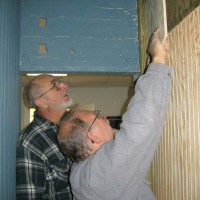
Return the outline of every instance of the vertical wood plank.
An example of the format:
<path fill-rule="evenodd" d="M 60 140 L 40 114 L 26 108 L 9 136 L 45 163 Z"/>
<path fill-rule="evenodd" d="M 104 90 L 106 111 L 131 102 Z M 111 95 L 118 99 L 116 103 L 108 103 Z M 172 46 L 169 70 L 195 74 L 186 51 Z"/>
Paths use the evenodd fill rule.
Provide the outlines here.
<path fill-rule="evenodd" d="M 166 16 L 166 10 L 163 10 L 166 8 L 165 4 L 165 0 L 155 0 L 153 1 L 145 1 L 147 2 L 147 6 L 148 10 L 147 10 L 148 28 L 148 34 L 149 38 L 151 34 L 155 29 L 156 27 L 160 27 L 161 31 L 161 34 L 163 38 L 167 33 Z"/>
<path fill-rule="evenodd" d="M 147 19 L 147 12 L 146 1 L 144 0 L 139 0 L 137 1 L 138 13 L 138 22 L 139 40 L 139 48 L 141 72 L 141 74 L 143 73 L 146 65 L 148 56 L 147 55 L 146 51 L 148 42 L 148 38 Z"/>
<path fill-rule="evenodd" d="M 149 176 L 153 190 L 156 195 L 157 199 L 162 200 L 170 199 L 171 200 L 199 200 L 200 176 L 199 170 L 200 168 L 200 138 L 199 134 L 200 126 L 200 25 L 200 7 L 198 7 L 174 29 L 169 34 L 169 38 L 171 46 L 170 66 L 172 66 L 174 70 L 172 85 L 172 90 L 169 109 L 162 139 L 151 168 L 149 172 Z"/>
<path fill-rule="evenodd" d="M 167 13 L 168 19 L 167 17 L 168 23 L 168 29 L 171 30 L 177 25 L 187 16 L 196 8 L 200 5 L 200 1 L 198 0 L 168 0 L 166 1 L 167 7 Z"/>
<path fill-rule="evenodd" d="M 148 62 L 148 56 L 146 52 L 147 52 L 149 39 L 152 33 L 155 29 L 156 27 L 160 27 L 161 29 L 161 34 L 163 38 L 167 35 L 167 23 L 166 8 L 166 4 L 165 0 L 159 0 L 149 1 L 143 0 L 139 0 L 137 1 L 138 7 L 138 14 L 139 30 L 139 34 L 140 54 L 140 65 L 142 69 L 141 74 L 144 72 L 146 65 Z"/>

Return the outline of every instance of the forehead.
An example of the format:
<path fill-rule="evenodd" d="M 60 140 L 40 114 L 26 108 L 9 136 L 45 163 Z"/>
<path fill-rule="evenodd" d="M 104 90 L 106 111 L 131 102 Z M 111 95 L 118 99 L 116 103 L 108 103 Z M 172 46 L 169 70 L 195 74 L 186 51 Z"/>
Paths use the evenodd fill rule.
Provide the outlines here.
<path fill-rule="evenodd" d="M 92 111 L 83 110 L 78 112 L 77 111 L 76 116 L 84 120 L 85 119 L 89 119 L 94 117 L 95 115 L 96 114 Z"/>
<path fill-rule="evenodd" d="M 37 80 L 40 82 L 45 81 L 49 81 L 55 79 L 55 77 L 51 75 L 40 75 L 42 76 L 38 76 Z"/>
<path fill-rule="evenodd" d="M 33 83 L 35 83 L 41 86 L 50 85 L 55 78 L 54 76 L 48 75 L 41 75 L 37 77 L 36 77 L 34 81 L 33 79 Z"/>

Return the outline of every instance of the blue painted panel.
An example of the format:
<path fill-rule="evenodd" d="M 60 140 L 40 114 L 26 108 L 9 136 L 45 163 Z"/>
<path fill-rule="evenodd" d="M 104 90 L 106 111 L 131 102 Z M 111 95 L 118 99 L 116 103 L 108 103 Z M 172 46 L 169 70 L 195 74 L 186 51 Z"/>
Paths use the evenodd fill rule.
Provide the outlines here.
<path fill-rule="evenodd" d="M 19 11 L 18 13 L 19 5 L 17 4 L 18 0 L 0 0 L 0 66 L 0 92 L 1 96 L 0 101 L 0 160 L 0 200 L 16 200 L 16 178 L 15 174 L 16 164 L 16 142 L 20 128 L 20 98 L 21 94 L 20 89 L 20 78 L 18 66 L 19 66 L 19 27 Z"/>
<path fill-rule="evenodd" d="M 137 73 L 141 70 L 138 65 L 139 61 L 138 51 L 137 22 L 136 0 L 83 0 L 33 0 L 21 0 L 21 52 L 21 61 L 20 70 L 23 72 L 51 72 L 84 73 Z M 47 48 L 47 54 L 38 54 L 38 43 L 45 43 Z M 38 25 L 38 21 L 39 17 L 43 17 L 47 19 L 47 25 L 41 29 Z"/>

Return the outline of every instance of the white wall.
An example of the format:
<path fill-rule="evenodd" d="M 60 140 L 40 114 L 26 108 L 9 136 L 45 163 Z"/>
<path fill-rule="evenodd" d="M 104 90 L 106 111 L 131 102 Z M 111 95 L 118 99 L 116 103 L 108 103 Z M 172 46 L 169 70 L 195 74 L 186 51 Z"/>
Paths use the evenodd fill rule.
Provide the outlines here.
<path fill-rule="evenodd" d="M 73 99 L 74 103 L 76 103 L 80 105 L 86 105 L 90 104 L 95 105 L 95 109 L 98 109 L 102 111 L 105 115 L 110 116 L 121 116 L 125 111 L 127 107 L 127 105 L 133 93 L 133 88 L 123 87 L 103 87 L 105 88 L 99 87 L 71 87 L 69 90 L 69 94 Z M 29 110 L 24 104 L 22 99 L 22 106 L 21 112 L 22 120 L 21 127 L 25 127 L 28 122 L 29 124 Z"/>
<path fill-rule="evenodd" d="M 82 88 L 78 87 L 74 87 L 69 90 L 69 92 L 74 101 L 75 102 L 82 105 L 87 104 L 94 103 L 95 105 L 95 109 L 98 109 L 108 116 L 120 116 L 126 109 L 127 105 L 127 101 L 129 100 L 131 95 L 128 87 L 103 87 L 105 88 L 86 87 Z"/>

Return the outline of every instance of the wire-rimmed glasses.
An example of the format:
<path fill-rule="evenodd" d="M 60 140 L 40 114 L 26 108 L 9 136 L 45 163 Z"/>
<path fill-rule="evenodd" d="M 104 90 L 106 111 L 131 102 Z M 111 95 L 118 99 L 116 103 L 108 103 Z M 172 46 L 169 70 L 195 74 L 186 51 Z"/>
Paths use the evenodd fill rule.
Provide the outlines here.
<path fill-rule="evenodd" d="M 97 118 L 98 119 L 103 119 L 105 117 L 101 111 L 97 110 L 95 110 L 94 113 L 96 115 L 90 126 L 87 131 L 88 133 L 90 131 L 93 125 Z"/>
<path fill-rule="evenodd" d="M 61 84 L 63 81 L 63 79 L 59 77 L 60 78 L 56 77 L 58 78 L 54 78 L 51 82 L 51 83 L 53 86 L 45 92 L 43 93 L 38 97 L 36 99 L 40 98 L 46 94 L 50 91 L 55 88 L 58 89 L 59 89 L 60 82 Z"/>

